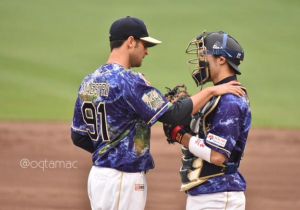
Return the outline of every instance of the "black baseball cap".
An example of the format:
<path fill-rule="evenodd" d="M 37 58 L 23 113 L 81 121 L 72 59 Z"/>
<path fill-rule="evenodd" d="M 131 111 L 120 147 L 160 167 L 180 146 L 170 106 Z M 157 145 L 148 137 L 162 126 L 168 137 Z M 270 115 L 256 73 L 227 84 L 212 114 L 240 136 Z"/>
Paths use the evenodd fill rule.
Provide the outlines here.
<path fill-rule="evenodd" d="M 127 17 L 119 19 L 114 22 L 113 23 L 110 28 L 110 35 L 109 40 L 111 41 L 126 40 L 129 36 L 133 36 L 134 38 L 142 40 L 147 43 L 147 47 L 151 47 L 161 43 L 162 42 L 158 40 L 149 36 L 146 26 L 143 21 L 137 18 L 128 16 Z"/>
<path fill-rule="evenodd" d="M 237 74 L 241 74 L 239 67 L 241 61 L 243 61 L 244 57 L 244 51 L 240 44 L 239 45 L 238 41 L 228 34 L 222 31 L 218 31 L 220 32 L 215 32 L 207 33 L 205 36 L 204 40 L 204 44 L 207 49 L 208 53 L 214 55 L 218 56 L 222 56 L 226 58 L 229 65 L 235 70 Z"/>

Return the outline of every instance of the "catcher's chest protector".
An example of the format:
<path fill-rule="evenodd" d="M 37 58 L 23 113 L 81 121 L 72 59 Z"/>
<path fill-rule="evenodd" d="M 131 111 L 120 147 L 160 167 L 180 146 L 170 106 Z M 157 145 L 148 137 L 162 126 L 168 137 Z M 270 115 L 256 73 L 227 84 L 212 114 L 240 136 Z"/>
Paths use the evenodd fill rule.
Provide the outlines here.
<path fill-rule="evenodd" d="M 219 97 L 214 97 L 197 113 L 192 119 L 190 126 L 191 129 L 194 133 L 199 134 L 199 137 L 204 139 L 208 133 L 209 131 L 210 126 L 208 125 L 207 120 L 210 114 L 214 113 L 213 112 L 216 108 L 221 98 L 221 96 L 217 96 Z"/>
<path fill-rule="evenodd" d="M 194 187 L 202 184 L 208 180 L 208 179 L 216 176 L 220 176 L 225 174 L 225 166 L 217 166 L 194 156 L 186 147 L 182 147 L 182 151 L 183 155 L 182 160 L 182 166 L 180 170 L 181 179 L 182 183 L 181 187 L 181 191 L 186 191 Z M 210 125 L 206 122 L 209 116 L 216 108 L 222 96 L 217 97 L 213 97 L 204 107 L 199 113 L 194 116 L 191 122 L 190 126 L 192 131 L 197 134 L 199 138 L 205 139 L 205 138 L 209 131 Z"/>

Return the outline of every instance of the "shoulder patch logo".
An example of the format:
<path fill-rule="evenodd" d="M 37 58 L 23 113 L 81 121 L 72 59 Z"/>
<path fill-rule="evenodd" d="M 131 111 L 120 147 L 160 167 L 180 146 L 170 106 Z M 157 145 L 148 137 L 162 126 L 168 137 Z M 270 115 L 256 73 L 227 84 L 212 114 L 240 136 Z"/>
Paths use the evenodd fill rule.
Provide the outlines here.
<path fill-rule="evenodd" d="M 225 147 L 225 146 L 227 142 L 227 140 L 223 138 L 218 136 L 211 133 L 210 132 L 207 136 L 206 141 L 210 143 L 218 146 Z"/>
<path fill-rule="evenodd" d="M 142 100 L 143 100 L 145 104 L 147 104 L 148 107 L 153 110 L 156 111 L 164 104 L 164 101 L 160 94 L 155 90 L 152 90 L 147 93 L 146 93 L 142 96 Z"/>

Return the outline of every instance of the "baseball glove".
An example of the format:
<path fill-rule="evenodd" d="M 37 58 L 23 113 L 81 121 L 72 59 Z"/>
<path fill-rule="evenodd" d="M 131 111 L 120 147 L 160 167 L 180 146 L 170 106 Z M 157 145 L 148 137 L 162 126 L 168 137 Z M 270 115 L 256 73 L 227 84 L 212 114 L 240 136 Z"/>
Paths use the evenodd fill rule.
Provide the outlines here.
<path fill-rule="evenodd" d="M 190 96 L 187 91 L 187 87 L 183 84 L 181 85 L 176 85 L 173 89 L 166 87 L 167 91 L 168 91 L 165 95 L 166 98 L 172 103 L 177 102 L 175 101 L 181 100 L 185 98 L 190 97 Z"/>
<path fill-rule="evenodd" d="M 165 95 L 165 96 L 171 103 L 175 103 L 176 101 L 184 99 L 189 97 L 190 95 L 188 94 L 186 86 L 183 84 L 181 85 L 176 85 L 173 89 L 166 87 L 167 91 L 168 91 Z M 168 143 L 170 143 L 172 144 L 176 142 L 181 142 L 178 139 L 174 138 L 174 128 L 179 126 L 165 123 L 163 123 L 163 127 L 165 135 L 167 138 Z M 175 136 L 177 136 L 176 133 Z"/>

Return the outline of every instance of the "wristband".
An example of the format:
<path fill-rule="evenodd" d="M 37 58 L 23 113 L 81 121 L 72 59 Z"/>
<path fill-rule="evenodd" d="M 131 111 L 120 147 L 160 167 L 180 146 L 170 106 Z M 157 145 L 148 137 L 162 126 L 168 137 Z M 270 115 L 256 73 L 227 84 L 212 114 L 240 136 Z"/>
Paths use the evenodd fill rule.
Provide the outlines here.
<path fill-rule="evenodd" d="M 187 132 L 182 128 L 184 127 L 180 126 L 177 126 L 172 130 L 171 135 L 172 139 L 178 142 L 179 143 L 181 143 L 183 135 Z"/>
<path fill-rule="evenodd" d="M 198 138 L 194 136 L 192 136 L 189 141 L 189 151 L 194 155 L 208 162 L 210 162 L 211 153 L 211 149 L 205 145 L 203 139 Z"/>

